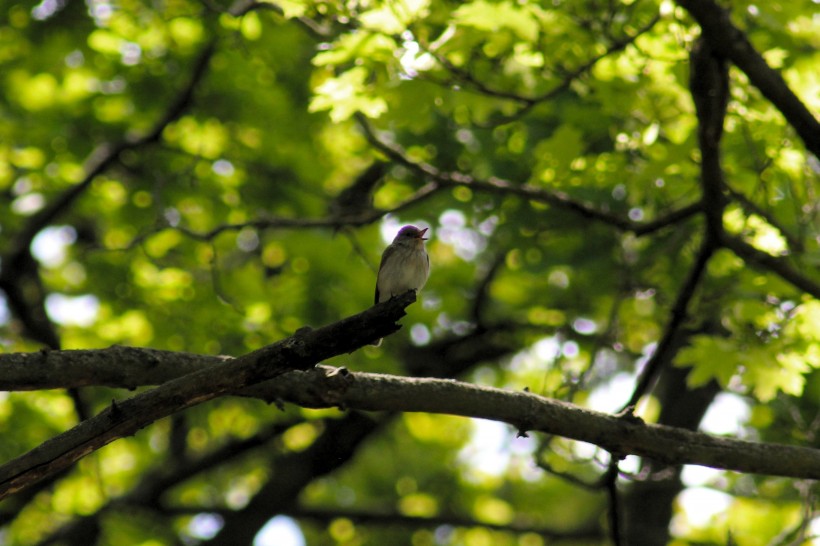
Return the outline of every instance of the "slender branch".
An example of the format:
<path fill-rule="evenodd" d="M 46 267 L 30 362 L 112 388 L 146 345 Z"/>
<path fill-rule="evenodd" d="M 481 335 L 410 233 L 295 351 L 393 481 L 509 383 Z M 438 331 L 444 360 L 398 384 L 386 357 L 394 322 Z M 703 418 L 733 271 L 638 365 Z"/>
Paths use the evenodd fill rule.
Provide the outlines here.
<path fill-rule="evenodd" d="M 805 250 L 804 243 L 770 212 L 764 209 L 742 193 L 731 188 L 727 188 L 729 196 L 736 201 L 748 214 L 752 214 L 760 217 L 767 223 L 776 229 L 784 238 L 788 246 L 792 251 L 801 252 Z"/>
<path fill-rule="evenodd" d="M 164 225 L 141 234 L 136 237 L 123 247 L 111 250 L 129 250 L 142 243 L 147 239 L 165 230 L 175 230 L 192 239 L 205 242 L 211 241 L 223 233 L 236 232 L 248 228 L 263 230 L 274 229 L 330 229 L 336 231 L 345 227 L 352 227 L 369 225 L 376 222 L 389 214 L 395 214 L 419 204 L 430 197 L 442 188 L 438 184 L 429 183 L 424 185 L 413 194 L 390 209 L 371 209 L 356 214 L 332 215 L 326 217 L 312 218 L 291 218 L 274 216 L 257 219 L 239 223 L 221 224 L 207 231 L 196 231 L 183 226 L 176 226 Z"/>
<path fill-rule="evenodd" d="M 505 262 L 506 252 L 500 252 L 493 257 L 481 278 L 475 290 L 470 315 L 473 321 L 479 328 L 486 324 L 484 316 L 488 302 L 491 301 L 490 294 L 490 288 L 492 284 Z"/>
<path fill-rule="evenodd" d="M 436 187 L 466 187 L 478 191 L 506 195 L 514 195 L 569 211 L 582 217 L 602 222 L 623 231 L 628 231 L 640 236 L 649 234 L 690 217 L 702 210 L 700 204 L 696 203 L 649 223 L 636 222 L 604 211 L 582 202 L 575 200 L 566 193 L 559 191 L 549 191 L 528 185 L 519 185 L 507 180 L 494 176 L 487 179 L 478 179 L 464 173 L 442 171 L 429 163 L 413 161 L 400 146 L 387 142 L 378 136 L 367 120 L 359 114 L 357 118 L 369 142 L 391 159 L 432 180 Z"/>
<path fill-rule="evenodd" d="M 69 188 L 48 205 L 32 217 L 16 237 L 14 249 L 10 254 L 27 251 L 36 234 L 66 211 L 79 196 L 83 194 L 97 176 L 102 173 L 116 161 L 123 152 L 149 144 L 157 142 L 165 128 L 182 114 L 192 102 L 194 91 L 204 76 L 215 49 L 215 43 L 208 43 L 195 61 L 190 77 L 186 84 L 178 93 L 164 113 L 148 132 L 140 136 L 124 139 L 118 143 L 102 143 L 94 149 L 85 162 L 85 173 L 81 181 Z"/>
<path fill-rule="evenodd" d="M 657 24 L 661 17 L 658 13 L 645 25 L 633 33 L 614 41 L 601 53 L 590 58 L 585 62 L 574 69 L 565 73 L 560 81 L 549 90 L 535 96 L 528 96 L 494 88 L 477 78 L 467 70 L 455 65 L 444 56 L 435 51 L 427 44 L 420 42 L 423 50 L 434 57 L 436 61 L 455 77 L 457 81 L 464 85 L 466 89 L 471 89 L 486 96 L 517 102 L 523 105 L 514 114 L 504 116 L 505 121 L 519 118 L 539 104 L 553 99 L 568 89 L 579 77 L 588 72 L 600 61 L 616 53 L 624 50 L 641 36 L 649 31 Z M 451 86 L 453 82 L 438 82 L 442 85 Z"/>
<path fill-rule="evenodd" d="M 587 491 L 597 491 L 601 489 L 604 475 L 593 481 L 587 481 L 569 472 L 556 469 L 546 461 L 536 459 L 536 463 L 539 468 L 553 476 L 561 479 L 572 485 Z M 550 448 L 550 446 L 539 447 L 539 451 Z"/>
<path fill-rule="evenodd" d="M 61 470 L 76 461 L 115 440 L 135 433 L 142 428 L 165 416 L 265 380 L 271 379 L 289 370 L 308 368 L 327 358 L 352 351 L 376 339 L 393 333 L 400 328 L 395 322 L 404 315 L 404 308 L 415 300 L 415 292 L 409 291 L 403 295 L 330 325 L 314 330 L 305 328 L 290 337 L 233 360 L 226 361 L 170 381 L 154 389 L 121 402 L 112 401 L 112 405 L 96 416 L 49 440 L 25 454 L 0 466 L 0 499 L 23 489 L 35 482 Z"/>
<path fill-rule="evenodd" d="M 567 74 L 565 79 L 562 84 L 562 90 L 568 88 L 574 80 L 594 67 L 598 62 L 611 55 L 617 52 L 625 50 L 628 46 L 634 43 L 637 39 L 651 30 L 661 19 L 661 14 L 656 14 L 649 22 L 632 34 L 615 41 L 607 47 L 605 51 L 598 55 L 588 60 L 588 61 Z M 534 99 L 535 102 L 541 102 L 553 98 L 556 94 L 555 89 L 539 96 Z"/>
<path fill-rule="evenodd" d="M 710 45 L 702 40 L 698 40 L 691 53 L 690 90 L 695 104 L 698 120 L 698 134 L 701 153 L 701 181 L 703 209 L 706 217 L 705 234 L 696 258 L 670 312 L 670 319 L 654 353 L 643 370 L 633 393 L 624 409 L 633 408 L 641 397 L 646 394 L 662 368 L 672 357 L 673 342 L 685 320 L 688 306 L 704 274 L 708 261 L 717 249 L 724 232 L 723 217 L 726 201 L 723 190 L 725 186 L 720 159 L 720 145 L 729 93 L 728 68 L 725 62 L 712 51 Z"/>
<path fill-rule="evenodd" d="M 782 113 L 801 138 L 806 146 L 815 156 L 820 157 L 820 123 L 789 87 L 778 72 L 769 67 L 762 55 L 753 47 L 745 33 L 732 23 L 729 17 L 729 12 L 712 0 L 677 0 L 678 4 L 689 12 L 701 27 L 703 38 L 710 44 L 711 48 L 730 60 L 747 75 L 752 84 Z"/>
<path fill-rule="evenodd" d="M 704 206 L 702 202 L 698 201 L 672 211 L 661 217 L 645 222 L 632 222 L 632 227 L 629 231 L 633 232 L 637 236 L 642 236 L 650 234 L 680 223 L 685 220 L 703 211 Z"/>
<path fill-rule="evenodd" d="M 621 546 L 624 544 L 622 538 L 621 511 L 621 504 L 618 493 L 617 486 L 619 471 L 619 457 L 614 454 L 610 454 L 610 460 L 607 471 L 602 478 L 605 489 L 607 493 L 608 503 L 608 517 L 610 528 L 610 535 L 614 546 Z"/>
<path fill-rule="evenodd" d="M 794 286 L 820 300 L 820 283 L 794 269 L 785 258 L 776 257 L 757 249 L 739 238 L 728 234 L 723 234 L 719 243 L 733 252 L 750 265 L 775 274 Z"/>
<path fill-rule="evenodd" d="M 125 138 L 119 143 L 103 143 L 96 147 L 85 161 L 85 172 L 82 180 L 62 193 L 29 219 L 19 232 L 8 238 L 10 243 L 0 260 L 3 264 L 0 274 L 0 287 L 7 296 L 9 307 L 22 324 L 26 335 L 49 348 L 59 348 L 60 342 L 54 326 L 45 313 L 45 295 L 38 265 L 31 253 L 31 244 L 34 238 L 41 230 L 67 211 L 76 200 L 88 189 L 95 178 L 115 163 L 124 151 L 136 148 L 158 141 L 165 127 L 180 116 L 192 101 L 194 90 L 205 74 L 215 48 L 212 42 L 204 48 L 194 64 L 188 82 L 178 93 L 162 116 L 146 134 L 133 138 Z"/>

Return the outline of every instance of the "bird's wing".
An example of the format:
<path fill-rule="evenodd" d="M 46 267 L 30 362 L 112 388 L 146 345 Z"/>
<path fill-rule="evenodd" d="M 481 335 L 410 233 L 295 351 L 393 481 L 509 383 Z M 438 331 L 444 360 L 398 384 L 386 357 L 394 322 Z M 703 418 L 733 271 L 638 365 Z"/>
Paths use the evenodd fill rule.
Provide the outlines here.
<path fill-rule="evenodd" d="M 379 283 L 382 272 L 385 264 L 391 255 L 395 252 L 396 248 L 395 246 L 391 244 L 385 250 L 382 255 L 376 282 L 374 303 L 379 303 L 379 299 L 380 295 L 379 290 Z"/>

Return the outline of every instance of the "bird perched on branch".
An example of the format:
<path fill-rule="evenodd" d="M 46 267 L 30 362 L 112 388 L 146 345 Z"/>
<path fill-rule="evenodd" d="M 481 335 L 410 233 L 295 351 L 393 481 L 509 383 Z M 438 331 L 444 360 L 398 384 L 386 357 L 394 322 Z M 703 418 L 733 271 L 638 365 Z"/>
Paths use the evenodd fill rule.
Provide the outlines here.
<path fill-rule="evenodd" d="M 429 228 L 420 229 L 415 226 L 408 225 L 401 228 L 391 244 L 385 250 L 382 256 L 378 273 L 375 294 L 375 303 L 380 303 L 388 300 L 393 297 L 404 293 L 411 289 L 417 292 L 424 286 L 429 276 L 430 263 L 429 258 L 424 246 L 425 234 Z M 372 344 L 376 346 L 381 345 L 381 338 Z"/>

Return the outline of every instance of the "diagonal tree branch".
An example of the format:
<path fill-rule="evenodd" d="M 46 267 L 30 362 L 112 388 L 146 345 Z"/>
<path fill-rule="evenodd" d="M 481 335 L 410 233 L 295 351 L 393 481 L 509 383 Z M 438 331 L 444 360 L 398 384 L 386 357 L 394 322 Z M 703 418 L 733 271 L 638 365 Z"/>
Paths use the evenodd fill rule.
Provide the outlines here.
<path fill-rule="evenodd" d="M 0 467 L 0 499 L 20 490 L 35 482 L 61 470 L 79 459 L 117 439 L 129 435 L 165 416 L 226 394 L 275 377 L 289 370 L 308 368 L 327 358 L 352 351 L 377 338 L 392 334 L 400 328 L 395 322 L 404 315 L 404 308 L 416 300 L 413 290 L 406 294 L 330 325 L 314 330 L 304 328 L 292 336 L 231 361 L 227 361 L 173 380 L 147 392 L 121 402 L 113 402 L 106 410 Z"/>
<path fill-rule="evenodd" d="M 721 238 L 720 244 L 734 253 L 750 265 L 775 274 L 794 286 L 820 300 L 820 283 L 799 272 L 784 258 L 771 255 L 758 249 L 738 237 L 724 233 Z"/>
<path fill-rule="evenodd" d="M 216 536 L 202 544 L 209 546 L 234 546 L 238 544 L 251 544 L 258 531 L 270 518 L 271 514 L 292 507 L 301 491 L 315 480 L 337 470 L 348 462 L 357 452 L 357 448 L 383 426 L 387 420 L 351 411 L 341 419 L 327 419 L 321 435 L 304 451 L 281 454 L 272 459 L 270 469 L 271 477 L 245 506 L 226 517 L 225 523 Z"/>
<path fill-rule="evenodd" d="M 684 324 L 687 316 L 687 309 L 694 296 L 698 286 L 703 278 L 709 260 L 717 248 L 715 244 L 710 238 L 705 238 L 684 282 L 678 293 L 670 312 L 670 318 L 658 343 L 654 352 L 641 372 L 632 395 L 623 410 L 627 410 L 634 407 L 643 395 L 647 394 L 661 370 L 673 357 L 675 345 L 674 341 Z"/>
<path fill-rule="evenodd" d="M 723 215 L 726 201 L 723 190 L 725 185 L 720 160 L 720 145 L 729 93 L 728 67 L 722 59 L 716 56 L 707 43 L 701 39 L 693 47 L 690 59 L 690 88 L 698 119 L 698 133 L 701 156 L 701 183 L 703 208 L 706 218 L 705 232 L 694 263 L 670 311 L 670 318 L 654 353 L 641 373 L 634 391 L 624 410 L 632 408 L 649 389 L 663 367 L 673 356 L 674 340 L 685 321 L 688 307 L 704 274 L 709 260 L 717 249 L 723 233 Z"/>
<path fill-rule="evenodd" d="M 215 48 L 211 42 L 202 51 L 194 64 L 189 80 L 172 101 L 163 115 L 148 132 L 140 136 L 124 139 L 117 144 L 103 143 L 96 147 L 85 161 L 85 172 L 82 180 L 59 195 L 45 207 L 31 217 L 18 233 L 9 238 L 9 244 L 0 260 L 3 264 L 0 274 L 0 288 L 6 295 L 10 309 L 22 324 L 27 336 L 49 348 L 56 349 L 60 347 L 60 342 L 54 326 L 48 318 L 45 309 L 45 295 L 38 265 L 31 253 L 31 243 L 36 235 L 68 210 L 76 200 L 88 189 L 95 178 L 115 163 L 123 152 L 155 142 L 159 139 L 165 127 L 179 117 L 191 103 L 195 89 L 204 76 Z"/>
<path fill-rule="evenodd" d="M 744 194 L 731 188 L 727 188 L 729 196 L 741 206 L 748 215 L 755 215 L 760 217 L 767 223 L 776 229 L 785 240 L 790 252 L 802 252 L 806 249 L 802 240 L 780 221 L 776 218 L 774 214 L 757 204 Z"/>
<path fill-rule="evenodd" d="M 728 11 L 712 0 L 677 0 L 677 4 L 686 9 L 701 27 L 703 37 L 713 50 L 732 61 L 776 108 L 782 113 L 801 138 L 806 146 L 815 156 L 820 157 L 820 123 L 788 86 L 779 73 L 768 66 L 765 60 L 749 41 L 745 33 L 731 22 Z"/>
<path fill-rule="evenodd" d="M 137 507 L 141 509 L 156 509 L 161 506 L 163 513 L 176 512 L 172 509 L 168 510 L 163 504 L 162 497 L 170 489 L 199 474 L 207 472 L 265 446 L 293 426 L 304 421 L 303 419 L 290 419 L 270 425 L 251 437 L 234 441 L 198 457 L 186 457 L 168 460 L 142 475 L 138 484 L 124 495 L 112 498 L 92 514 L 78 516 L 56 530 L 40 542 L 38 546 L 53 544 L 95 544 L 100 531 L 100 519 L 107 513 L 121 509 L 132 510 Z"/>
<path fill-rule="evenodd" d="M 209 43 L 199 55 L 194 64 L 191 74 L 186 84 L 173 99 L 164 113 L 145 134 L 134 137 L 128 137 L 117 143 L 103 143 L 96 147 L 85 161 L 85 173 L 81 181 L 69 188 L 48 205 L 32 217 L 17 236 L 9 255 L 13 256 L 21 252 L 26 252 L 37 233 L 66 211 L 80 195 L 86 191 L 96 177 L 116 162 L 123 152 L 157 142 L 165 128 L 182 114 L 192 102 L 195 89 L 207 72 L 207 68 L 215 50 L 215 43 Z"/>

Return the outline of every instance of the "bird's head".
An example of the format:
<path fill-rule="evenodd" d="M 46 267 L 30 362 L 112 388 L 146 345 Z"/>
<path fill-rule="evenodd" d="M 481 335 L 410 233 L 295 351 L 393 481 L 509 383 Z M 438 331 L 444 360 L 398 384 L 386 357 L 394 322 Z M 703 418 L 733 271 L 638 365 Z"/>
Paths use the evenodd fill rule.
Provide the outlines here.
<path fill-rule="evenodd" d="M 423 241 L 428 239 L 424 236 L 429 228 L 420 229 L 412 225 L 408 225 L 401 228 L 394 240 L 394 244 L 400 242 L 410 244 L 414 243 L 419 244 L 423 244 Z"/>

